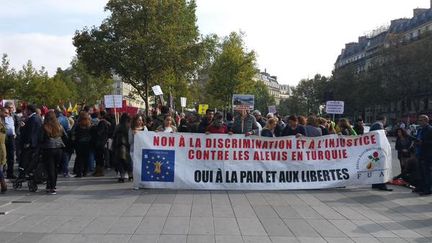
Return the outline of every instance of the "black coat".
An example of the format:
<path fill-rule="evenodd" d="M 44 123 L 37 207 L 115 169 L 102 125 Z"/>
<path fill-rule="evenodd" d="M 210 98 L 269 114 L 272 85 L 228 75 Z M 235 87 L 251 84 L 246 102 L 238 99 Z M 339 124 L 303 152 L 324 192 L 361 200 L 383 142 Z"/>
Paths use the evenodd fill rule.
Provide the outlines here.
<path fill-rule="evenodd" d="M 33 114 L 32 116 L 27 119 L 24 126 L 21 131 L 21 142 L 25 149 L 26 148 L 38 148 L 39 144 L 39 143 L 42 139 L 41 138 L 42 120 L 40 116 L 36 114 Z"/>
<path fill-rule="evenodd" d="M 421 154 L 420 155 L 421 159 L 423 159 L 429 162 L 430 163 L 432 163 L 432 126 L 428 125 L 426 127 L 422 128 L 421 133 L 422 131 L 422 141 L 420 146 L 421 150 Z"/>

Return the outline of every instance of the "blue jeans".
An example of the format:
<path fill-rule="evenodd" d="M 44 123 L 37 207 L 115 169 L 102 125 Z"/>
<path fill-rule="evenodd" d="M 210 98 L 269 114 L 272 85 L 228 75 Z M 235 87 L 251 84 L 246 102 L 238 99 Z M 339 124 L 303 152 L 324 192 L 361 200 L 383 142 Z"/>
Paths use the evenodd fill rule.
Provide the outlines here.
<path fill-rule="evenodd" d="M 71 154 L 69 152 L 63 151 L 62 158 L 62 166 L 63 174 L 66 175 L 69 173 L 69 164 L 71 156 Z"/>
<path fill-rule="evenodd" d="M 95 165 L 95 154 L 94 150 L 91 150 L 89 155 L 88 166 L 88 171 L 94 171 Z"/>
<path fill-rule="evenodd" d="M 4 180 L 5 179 L 3 171 L 3 167 L 4 166 L 0 165 L 0 180 Z"/>

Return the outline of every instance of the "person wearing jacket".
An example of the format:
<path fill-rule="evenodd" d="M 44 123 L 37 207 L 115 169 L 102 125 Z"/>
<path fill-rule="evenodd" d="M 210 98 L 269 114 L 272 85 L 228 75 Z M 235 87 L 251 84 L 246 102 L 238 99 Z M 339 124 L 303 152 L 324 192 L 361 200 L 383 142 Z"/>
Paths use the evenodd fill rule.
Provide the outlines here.
<path fill-rule="evenodd" d="M 265 126 L 261 132 L 261 136 L 264 137 L 276 137 L 275 133 L 275 129 L 277 125 L 277 118 L 268 118 Z"/>
<path fill-rule="evenodd" d="M 348 120 L 349 119 L 343 118 L 339 120 L 338 125 L 340 129 L 340 131 L 339 135 L 351 136 L 355 136 L 357 135 L 355 131 L 351 126 Z"/>
<path fill-rule="evenodd" d="M 97 177 L 104 176 L 104 166 L 105 162 L 106 148 L 109 136 L 109 132 L 111 125 L 111 123 L 105 119 L 106 114 L 105 111 L 100 111 L 98 114 L 98 123 L 92 127 L 92 143 L 94 147 L 94 151 L 96 164 L 95 173 L 94 171 L 93 176 Z"/>
<path fill-rule="evenodd" d="M 198 133 L 205 133 L 207 131 L 207 127 L 211 124 L 214 118 L 214 110 L 210 109 L 207 109 L 206 111 L 206 115 L 201 121 L 199 124 L 198 129 Z"/>
<path fill-rule="evenodd" d="M 422 184 L 419 191 L 418 191 L 420 196 L 424 196 L 432 194 L 431 193 L 432 179 L 432 127 L 429 123 L 429 118 L 425 115 L 419 115 L 418 122 L 421 128 L 417 134 L 417 138 L 416 143 L 417 147 L 417 151 L 416 153 L 420 163 L 420 170 L 422 174 L 421 177 Z"/>
<path fill-rule="evenodd" d="M 113 140 L 113 144 L 115 160 L 117 165 L 117 170 L 119 171 L 120 175 L 118 182 L 122 183 L 125 182 L 125 173 L 127 172 L 129 177 L 129 181 L 133 181 L 132 167 L 131 162 L 130 151 L 129 134 L 129 130 L 131 126 L 131 119 L 128 114 L 124 113 L 120 118 L 120 122 L 116 129 L 114 133 Z"/>
<path fill-rule="evenodd" d="M 214 118 L 208 127 L 207 126 L 206 133 L 209 134 L 224 134 L 228 133 L 228 129 L 226 124 L 224 123 L 223 118 L 223 114 L 219 112 L 217 112 L 214 116 Z"/>
<path fill-rule="evenodd" d="M 40 146 L 42 153 L 43 162 L 45 165 L 47 176 L 46 192 L 54 195 L 56 194 L 57 174 L 57 167 L 62 161 L 62 157 L 63 149 L 65 145 L 63 141 L 68 138 L 64 129 L 57 119 L 56 115 L 53 111 L 49 111 L 45 116 L 44 123 L 41 131 L 42 133 L 41 137 Z"/>
<path fill-rule="evenodd" d="M 5 108 L 1 108 L 0 111 L 0 160 L 0 181 L 1 193 L 5 193 L 7 190 L 7 185 L 5 180 L 5 176 L 3 170 L 3 169 L 6 164 L 6 148 L 5 144 L 6 136 L 6 128 L 3 119 L 5 115 Z"/>
<path fill-rule="evenodd" d="M 172 124 L 174 124 L 174 120 L 171 115 L 167 115 L 164 119 L 164 121 L 162 125 L 157 128 L 157 131 L 160 132 L 164 132 L 173 133 L 177 132 L 177 129 L 175 125 Z"/>
<path fill-rule="evenodd" d="M 90 117 L 88 113 L 84 111 L 82 111 L 79 116 L 78 120 L 73 129 L 71 133 L 71 138 L 76 154 L 74 170 L 75 174 L 75 177 L 79 178 L 87 175 L 88 166 L 87 166 L 90 154 L 91 144 L 92 139 L 91 132 L 91 121 Z"/>
<path fill-rule="evenodd" d="M 21 132 L 22 154 L 22 158 L 21 163 L 19 166 L 20 173 L 19 174 L 19 179 L 22 180 L 28 172 L 34 171 L 36 169 L 39 158 L 39 144 L 41 132 L 42 124 L 42 118 L 37 112 L 37 108 L 33 105 L 28 105 L 26 108 L 27 119 L 25 120 L 25 124 L 22 128 Z"/>
<path fill-rule="evenodd" d="M 233 125 L 231 129 L 230 133 L 239 134 L 243 134 L 247 136 L 254 135 L 258 135 L 258 126 L 257 126 L 255 117 L 248 113 L 248 111 L 244 110 L 238 110 L 236 114 Z"/>
<path fill-rule="evenodd" d="M 406 130 L 402 128 L 397 128 L 396 132 L 397 136 L 397 138 L 395 146 L 396 151 L 397 151 L 401 169 L 401 173 L 393 178 L 395 180 L 401 178 L 405 175 L 406 171 L 407 163 L 408 160 L 411 156 L 411 149 L 413 146 L 413 138 L 407 134 Z"/>

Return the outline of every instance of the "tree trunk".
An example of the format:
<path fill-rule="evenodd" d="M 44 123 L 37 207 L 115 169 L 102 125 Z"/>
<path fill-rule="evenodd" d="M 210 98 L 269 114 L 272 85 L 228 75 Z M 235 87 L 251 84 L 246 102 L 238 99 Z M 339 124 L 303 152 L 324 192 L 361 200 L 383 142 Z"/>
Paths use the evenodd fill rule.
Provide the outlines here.
<path fill-rule="evenodd" d="M 149 99 L 148 84 L 148 78 L 146 77 L 144 77 L 145 81 L 144 79 L 145 87 L 145 103 L 147 117 L 148 116 L 152 115 L 150 114 L 149 105 Z"/>

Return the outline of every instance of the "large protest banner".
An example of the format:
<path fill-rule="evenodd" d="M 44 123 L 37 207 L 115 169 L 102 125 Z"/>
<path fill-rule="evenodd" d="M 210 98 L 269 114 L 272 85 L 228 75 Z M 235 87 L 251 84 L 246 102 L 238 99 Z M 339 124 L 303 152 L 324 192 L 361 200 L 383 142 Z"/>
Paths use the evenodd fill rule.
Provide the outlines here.
<path fill-rule="evenodd" d="M 271 190 L 327 188 L 357 185 L 363 185 L 387 182 L 391 177 L 391 147 L 383 131 L 374 131 L 361 136 L 343 136 L 331 135 L 313 138 L 299 138 L 291 137 L 269 138 L 239 135 L 231 135 L 141 132 L 135 135 L 133 156 L 135 185 L 142 188 L 157 188 L 223 190 Z"/>

